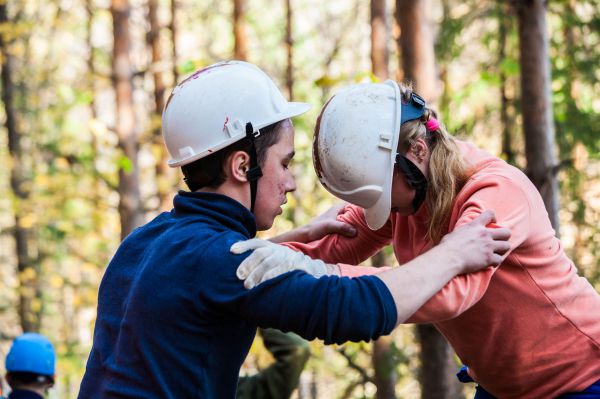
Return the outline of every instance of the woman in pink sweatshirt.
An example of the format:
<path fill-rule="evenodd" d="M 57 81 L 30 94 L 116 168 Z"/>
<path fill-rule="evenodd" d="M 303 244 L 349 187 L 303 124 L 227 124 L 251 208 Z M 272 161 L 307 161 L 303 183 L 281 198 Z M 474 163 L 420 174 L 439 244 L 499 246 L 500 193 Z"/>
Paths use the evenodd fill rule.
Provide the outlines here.
<path fill-rule="evenodd" d="M 329 192 L 351 203 L 339 213 L 338 219 L 353 225 L 358 232 L 354 238 L 332 235 L 310 243 L 286 243 L 292 248 L 322 262 L 291 256 L 289 248 L 257 241 L 248 242 L 244 249 L 259 249 L 239 267 L 238 276 L 245 279 L 248 287 L 292 269 L 304 269 L 315 275 L 334 274 L 351 277 L 380 272 L 381 268 L 356 266 L 388 244 L 392 244 L 397 261 L 402 265 L 437 244 L 445 234 L 466 223 L 488 208 L 496 211 L 497 224 L 511 229 L 511 249 L 501 265 L 454 278 L 406 322 L 433 323 L 451 344 L 464 364 L 468 366 L 468 376 L 479 384 L 477 397 L 520 398 L 600 398 L 600 296 L 567 257 L 550 223 L 542 198 L 530 180 L 518 169 L 466 142 L 459 141 L 450 136 L 421 98 L 403 85 L 388 81 L 382 84 L 361 84 L 342 90 L 324 106 L 316 125 L 313 152 L 315 168 L 321 182 Z"/>

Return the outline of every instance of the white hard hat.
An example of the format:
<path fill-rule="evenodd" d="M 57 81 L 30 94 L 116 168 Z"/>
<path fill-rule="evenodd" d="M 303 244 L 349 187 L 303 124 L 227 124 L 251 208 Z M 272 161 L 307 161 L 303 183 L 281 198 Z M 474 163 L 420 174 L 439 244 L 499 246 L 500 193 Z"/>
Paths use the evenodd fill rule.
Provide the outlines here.
<path fill-rule="evenodd" d="M 392 178 L 401 125 L 402 101 L 400 90 L 396 82 L 389 80 L 384 83 L 371 83 L 355 85 L 341 91 L 331 98 L 323 110 L 315 133 L 313 149 L 314 166 L 320 181 L 327 190 L 337 197 L 364 208 L 367 224 L 373 231 L 383 227 L 390 215 Z M 423 113 L 422 109 L 412 107 L 405 110 L 412 120 Z"/>
<path fill-rule="evenodd" d="M 196 72 L 174 88 L 164 110 L 162 118 L 162 133 L 171 158 L 168 162 L 169 166 L 174 167 L 185 165 L 209 155 L 246 137 L 246 124 L 251 122 L 254 132 L 264 127 L 285 119 L 302 114 L 310 108 L 310 104 L 286 101 L 282 94 L 267 74 L 253 64 L 240 61 L 227 61 L 215 64 Z"/>

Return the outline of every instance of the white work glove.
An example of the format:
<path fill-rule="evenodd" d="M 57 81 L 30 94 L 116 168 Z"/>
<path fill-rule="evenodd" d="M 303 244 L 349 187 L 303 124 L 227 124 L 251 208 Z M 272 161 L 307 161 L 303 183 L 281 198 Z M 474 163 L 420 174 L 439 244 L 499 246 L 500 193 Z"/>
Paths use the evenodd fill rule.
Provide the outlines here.
<path fill-rule="evenodd" d="M 253 249 L 255 251 L 241 263 L 237 270 L 236 274 L 239 279 L 244 280 L 244 285 L 248 290 L 267 280 L 293 270 L 302 270 L 311 275 L 318 278 L 327 274 L 327 268 L 325 263 L 320 260 L 315 260 L 307 256 L 300 252 L 295 251 L 287 247 L 276 244 L 269 241 L 258 239 L 249 239 L 249 240 L 237 242 L 231 246 L 230 252 L 236 254 L 240 254 Z"/>

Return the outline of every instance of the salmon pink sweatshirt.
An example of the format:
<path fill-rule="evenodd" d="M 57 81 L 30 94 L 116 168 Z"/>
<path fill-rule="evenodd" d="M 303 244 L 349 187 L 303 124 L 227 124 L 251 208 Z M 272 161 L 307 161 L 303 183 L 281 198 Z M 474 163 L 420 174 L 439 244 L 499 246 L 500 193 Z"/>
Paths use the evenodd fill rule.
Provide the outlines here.
<path fill-rule="evenodd" d="M 486 209 L 495 210 L 498 224 L 511 230 L 511 251 L 500 266 L 454 278 L 407 321 L 413 323 L 433 323 L 451 344 L 475 381 L 494 396 L 501 398 L 551 398 L 567 392 L 581 391 L 600 379 L 600 296 L 586 279 L 577 274 L 577 269 L 566 255 L 551 225 L 541 197 L 531 182 L 521 171 L 465 142 L 458 142 L 464 157 L 475 166 L 475 172 L 459 193 L 453 206 L 449 231 L 469 222 Z M 384 246 L 391 243 L 398 262 L 402 265 L 431 248 L 432 242 L 426 238 L 427 211 L 424 206 L 416 214 L 409 216 L 392 215 L 384 227 L 373 232 L 367 226 L 362 208 L 349 205 L 338 218 L 356 226 L 358 233 L 354 238 L 332 235 L 308 244 L 292 243 L 288 245 L 312 257 L 339 264 L 342 275 L 350 277 L 381 272 L 378 268 L 355 266 L 373 255 Z"/>

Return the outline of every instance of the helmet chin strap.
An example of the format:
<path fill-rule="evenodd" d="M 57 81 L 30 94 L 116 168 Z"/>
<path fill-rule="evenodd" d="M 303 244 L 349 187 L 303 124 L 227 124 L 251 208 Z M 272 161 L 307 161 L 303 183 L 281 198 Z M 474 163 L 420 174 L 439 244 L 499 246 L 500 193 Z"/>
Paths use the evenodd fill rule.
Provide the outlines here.
<path fill-rule="evenodd" d="M 395 165 L 405 176 L 408 185 L 416 191 L 415 196 L 412 202 L 414 211 L 417 212 L 424 201 L 426 196 L 428 182 L 425 176 L 417 166 L 413 162 L 403 155 L 398 153 L 396 156 Z"/>
<path fill-rule="evenodd" d="M 261 134 L 259 130 L 255 135 L 252 124 L 249 121 L 246 125 L 246 136 L 250 141 L 250 169 L 246 172 L 246 176 L 250 184 L 251 196 L 251 212 L 254 213 L 255 202 L 256 198 L 257 190 L 257 182 L 260 177 L 262 177 L 262 171 L 258 163 L 255 146 L 255 138 Z"/>

